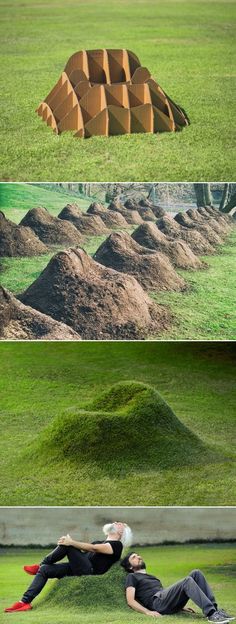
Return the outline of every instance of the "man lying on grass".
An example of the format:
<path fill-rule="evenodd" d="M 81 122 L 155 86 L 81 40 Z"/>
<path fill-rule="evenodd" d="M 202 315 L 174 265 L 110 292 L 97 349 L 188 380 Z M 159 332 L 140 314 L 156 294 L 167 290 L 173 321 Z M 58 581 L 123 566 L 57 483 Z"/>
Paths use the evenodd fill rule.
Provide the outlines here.
<path fill-rule="evenodd" d="M 128 605 L 134 610 L 152 617 L 157 617 L 163 615 L 170 615 L 182 610 L 189 610 L 184 608 L 190 598 L 199 608 L 201 608 L 208 621 L 217 624 L 223 624 L 235 619 L 227 614 L 224 610 L 217 607 L 216 600 L 210 587 L 204 576 L 200 570 L 194 570 L 186 577 L 174 584 L 164 589 L 160 580 L 151 574 L 147 573 L 145 564 L 143 560 L 138 554 L 131 552 L 122 560 L 121 564 L 128 574 L 125 585 L 126 589 L 126 597 Z"/>
<path fill-rule="evenodd" d="M 103 526 L 103 531 L 106 537 L 105 541 L 96 541 L 92 543 L 87 543 L 73 540 L 69 535 L 61 537 L 58 541 L 57 547 L 49 554 L 45 557 L 41 563 L 28 566 L 24 566 L 24 571 L 31 575 L 35 576 L 33 581 L 23 596 L 21 600 L 15 603 L 10 607 L 5 609 L 5 612 L 21 611 L 26 611 L 32 608 L 31 602 L 41 591 L 49 578 L 56 578 L 60 579 L 66 576 L 99 575 L 103 575 L 109 570 L 112 565 L 120 559 L 123 547 L 129 546 L 132 542 L 132 533 L 130 528 L 126 524 L 119 522 L 114 523 Z M 68 562 L 56 563 L 65 557 L 67 557 Z"/>

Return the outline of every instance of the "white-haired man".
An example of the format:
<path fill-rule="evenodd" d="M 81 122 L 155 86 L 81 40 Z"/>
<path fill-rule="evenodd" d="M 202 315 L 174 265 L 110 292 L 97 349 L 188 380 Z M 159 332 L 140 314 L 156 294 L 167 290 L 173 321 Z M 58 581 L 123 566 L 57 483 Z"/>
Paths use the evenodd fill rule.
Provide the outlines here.
<path fill-rule="evenodd" d="M 136 552 L 130 552 L 121 562 L 122 566 L 128 574 L 125 585 L 127 604 L 136 611 L 152 617 L 158 617 L 162 615 L 170 615 L 179 611 L 183 610 L 189 599 L 202 609 L 203 613 L 212 624 L 224 624 L 236 618 L 228 615 L 223 609 L 218 609 L 216 601 L 211 588 L 203 574 L 200 570 L 194 570 L 187 576 L 176 583 L 166 588 L 163 587 L 161 581 L 154 576 L 147 573 L 145 563 L 142 558 Z"/>
<path fill-rule="evenodd" d="M 97 541 L 90 543 L 83 542 L 75 540 L 69 535 L 63 536 L 58 540 L 56 548 L 44 558 L 41 564 L 36 564 L 28 566 L 24 566 L 24 571 L 29 574 L 34 576 L 34 580 L 24 594 L 21 600 L 15 603 L 10 607 L 5 609 L 5 612 L 26 611 L 32 608 L 32 601 L 42 590 L 49 578 L 56 578 L 60 579 L 66 576 L 99 575 L 105 574 L 115 562 L 119 561 L 121 556 L 123 547 L 126 547 L 132 543 L 132 533 L 130 527 L 126 524 L 119 521 L 104 525 L 103 529 L 106 539 L 103 541 Z M 68 562 L 58 563 L 67 556 Z"/>

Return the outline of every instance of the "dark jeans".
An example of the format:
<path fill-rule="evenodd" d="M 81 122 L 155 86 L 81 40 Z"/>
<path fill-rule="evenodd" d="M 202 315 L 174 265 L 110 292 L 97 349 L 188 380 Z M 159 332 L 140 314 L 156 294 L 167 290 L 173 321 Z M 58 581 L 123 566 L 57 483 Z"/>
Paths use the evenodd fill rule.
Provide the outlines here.
<path fill-rule="evenodd" d="M 57 546 L 50 554 L 46 556 L 40 565 L 39 571 L 35 576 L 33 581 L 22 597 L 23 602 L 30 603 L 41 591 L 49 578 L 62 578 L 66 576 L 74 576 L 89 575 L 93 574 L 93 569 L 89 557 L 89 553 L 84 553 L 72 546 Z M 56 563 L 62 560 L 66 555 L 68 559 L 68 563 Z"/>
<path fill-rule="evenodd" d="M 200 570 L 193 570 L 188 576 L 169 587 L 158 591 L 153 598 L 153 609 L 161 614 L 169 614 L 174 613 L 182 609 L 190 598 L 198 606 L 200 607 L 206 616 L 214 612 L 217 608 L 216 600 L 211 589 L 204 576 Z"/>

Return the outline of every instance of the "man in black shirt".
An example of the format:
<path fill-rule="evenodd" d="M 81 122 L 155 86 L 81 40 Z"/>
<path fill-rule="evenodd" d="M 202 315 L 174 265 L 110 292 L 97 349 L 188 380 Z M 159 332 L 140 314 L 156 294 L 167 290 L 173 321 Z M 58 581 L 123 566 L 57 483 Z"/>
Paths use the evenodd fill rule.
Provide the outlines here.
<path fill-rule="evenodd" d="M 194 570 L 186 577 L 169 587 L 164 589 L 160 580 L 154 576 L 147 573 L 145 564 L 142 558 L 136 553 L 131 552 L 122 560 L 121 564 L 128 573 L 125 584 L 126 590 L 126 597 L 128 605 L 136 611 L 153 617 L 157 617 L 168 614 L 172 614 L 184 609 L 189 599 L 201 608 L 208 621 L 214 624 L 224 624 L 236 618 L 230 616 L 222 609 L 218 609 L 216 600 L 210 587 L 204 576 L 200 570 Z"/>
<path fill-rule="evenodd" d="M 106 573 L 112 565 L 120 559 L 122 552 L 123 546 L 131 543 L 132 535 L 130 528 L 126 524 L 119 522 L 114 522 L 103 527 L 103 531 L 106 537 L 105 541 L 98 541 L 91 543 L 87 543 L 74 540 L 68 535 L 61 537 L 56 548 L 44 558 L 41 564 L 36 564 L 29 566 L 24 566 L 24 571 L 34 576 L 34 580 L 24 594 L 21 600 L 15 603 L 10 607 L 5 609 L 5 612 L 22 611 L 26 611 L 32 608 L 31 602 L 41 591 L 49 578 L 55 578 L 59 579 L 66 576 L 97 575 L 101 575 Z M 58 563 L 67 556 L 68 562 Z"/>

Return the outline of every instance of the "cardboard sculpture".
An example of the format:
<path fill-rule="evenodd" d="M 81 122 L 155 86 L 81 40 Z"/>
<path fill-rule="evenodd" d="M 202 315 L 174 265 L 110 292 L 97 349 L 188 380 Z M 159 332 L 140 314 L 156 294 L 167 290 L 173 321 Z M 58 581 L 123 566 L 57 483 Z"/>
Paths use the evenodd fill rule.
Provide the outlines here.
<path fill-rule="evenodd" d="M 37 110 L 38 115 L 58 134 L 66 130 L 74 131 L 76 137 L 90 137 L 94 135 L 112 135 L 132 133 L 176 131 L 189 124 L 185 112 L 170 99 L 153 79 L 147 68 L 141 66 L 139 61 L 135 54 L 125 49 L 102 49 L 98 50 L 76 52 L 70 57 L 61 76 L 56 84 Z"/>

